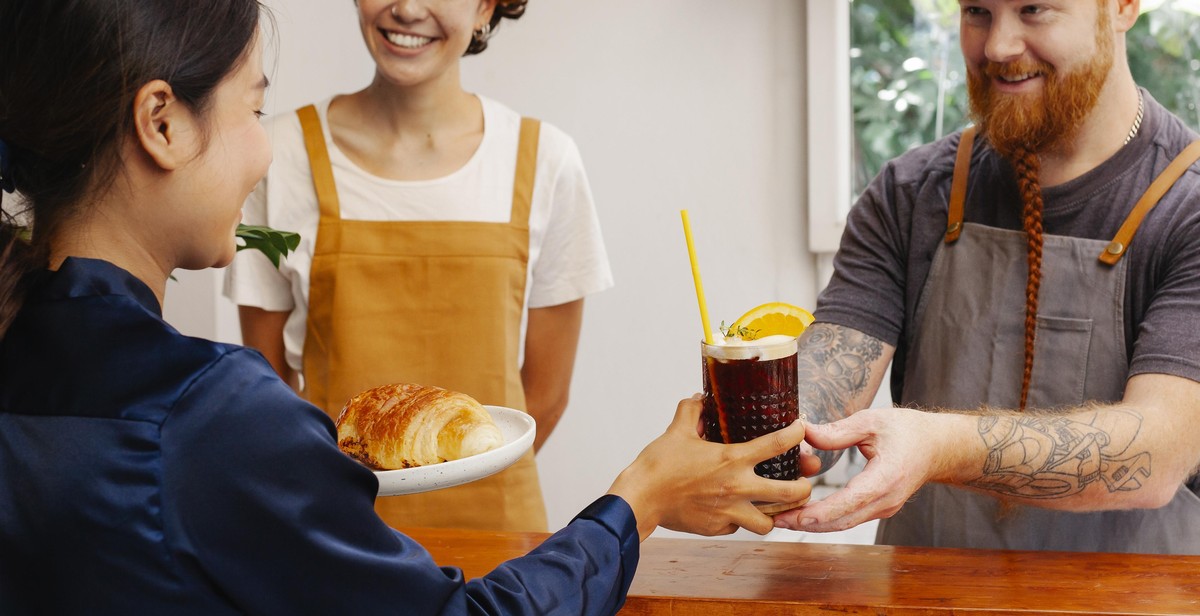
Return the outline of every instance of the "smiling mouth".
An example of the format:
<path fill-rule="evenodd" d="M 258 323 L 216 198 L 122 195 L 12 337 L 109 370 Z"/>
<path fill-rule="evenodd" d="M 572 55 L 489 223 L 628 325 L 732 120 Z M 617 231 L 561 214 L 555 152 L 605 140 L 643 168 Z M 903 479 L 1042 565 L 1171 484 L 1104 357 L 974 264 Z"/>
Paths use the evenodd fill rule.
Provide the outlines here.
<path fill-rule="evenodd" d="M 1041 76 L 1041 72 L 1032 72 L 1015 75 L 998 75 L 996 76 L 998 80 L 1006 83 L 1018 83 Z"/>
<path fill-rule="evenodd" d="M 429 37 L 410 35 L 385 31 L 383 33 L 389 42 L 396 46 L 408 49 L 416 49 L 424 46 L 430 43 L 433 39 Z"/>

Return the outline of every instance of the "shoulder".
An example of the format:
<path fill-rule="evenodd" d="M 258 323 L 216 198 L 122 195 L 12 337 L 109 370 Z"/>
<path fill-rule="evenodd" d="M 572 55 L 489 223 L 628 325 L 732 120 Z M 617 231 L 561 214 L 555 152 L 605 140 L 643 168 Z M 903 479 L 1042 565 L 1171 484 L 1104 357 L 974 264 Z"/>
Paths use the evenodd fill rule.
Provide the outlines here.
<path fill-rule="evenodd" d="M 880 175 L 888 174 L 897 184 L 909 185 L 947 177 L 953 174 L 956 153 L 964 134 L 963 131 L 958 131 L 935 141 L 916 147 L 888 162 Z M 984 138 L 977 136 L 972 147 L 972 167 L 986 157 L 990 151 Z"/>
<path fill-rule="evenodd" d="M 173 413 L 173 419 L 185 423 L 196 418 L 203 422 L 220 421 L 227 425 L 229 436 L 254 439 L 266 432 L 277 438 L 289 432 L 289 427 L 308 425 L 308 429 L 323 438 L 332 439 L 333 427 L 324 413 L 297 396 L 278 376 L 259 352 L 245 347 L 210 342 L 214 351 L 210 360 L 196 371 L 194 377 L 183 390 Z M 203 417 L 187 417 L 187 413 L 200 413 Z M 270 443 L 260 443 L 257 447 L 269 447 Z"/>
<path fill-rule="evenodd" d="M 583 173 L 582 157 L 573 138 L 553 124 L 542 121 L 539 142 L 539 165 L 553 170 L 557 173 Z"/>
<path fill-rule="evenodd" d="M 1200 222 L 1200 210 L 1194 206 L 1200 198 L 1200 162 L 1192 162 L 1170 189 L 1159 201 L 1151 215 L 1146 218 L 1147 227 L 1153 228 L 1155 221 L 1160 222 L 1164 232 L 1177 240 L 1192 242 L 1197 240 L 1195 232 L 1184 232 L 1184 229 L 1195 229 Z M 1152 141 L 1150 158 L 1154 159 L 1152 175 L 1145 176 L 1145 181 L 1149 182 L 1153 175 L 1159 174 L 1189 146 L 1200 138 L 1183 120 L 1173 114 L 1146 93 L 1146 114 L 1144 126 L 1150 131 Z"/>
<path fill-rule="evenodd" d="M 113 401 L 130 400 L 150 400 L 156 403 L 141 405 L 148 414 L 147 418 L 158 417 L 163 421 L 168 420 L 179 401 L 211 368 L 237 347 L 183 334 L 154 314 L 136 309 L 122 308 L 108 312 L 99 306 L 89 311 L 93 319 L 103 322 L 108 326 L 86 339 L 87 349 L 107 348 L 118 349 L 111 353 L 87 353 L 82 359 L 101 360 L 85 378 L 108 383 L 107 388 Z M 104 298 L 110 306 L 119 303 L 109 298 Z"/>
<path fill-rule="evenodd" d="M 1143 125 L 1152 136 L 1153 160 L 1154 174 L 1158 174 L 1163 170 L 1193 142 L 1200 140 L 1200 136 L 1182 120 L 1153 99 L 1149 93 L 1145 92 L 1146 113 Z M 1160 203 L 1165 204 L 1175 201 L 1183 201 L 1185 210 L 1193 211 L 1197 190 L 1200 185 L 1200 162 L 1193 162 L 1175 184 Z"/>
<path fill-rule="evenodd" d="M 569 168 L 582 170 L 582 160 L 576 143 L 573 138 L 557 126 L 549 122 L 539 120 L 540 124 L 538 154 L 540 163 L 556 169 Z"/>
<path fill-rule="evenodd" d="M 530 116 L 524 116 L 501 102 L 479 95 L 485 111 L 485 117 L 490 124 L 494 125 L 499 132 L 505 133 L 515 148 L 523 118 L 527 118 L 537 121 L 539 125 L 538 150 L 538 169 L 557 169 L 565 166 L 582 167 L 577 146 L 573 138 L 557 126 L 545 120 Z"/>
<path fill-rule="evenodd" d="M 956 153 L 963 134 L 959 131 L 933 142 L 916 147 L 885 163 L 877 174 L 866 187 L 856 203 L 855 210 L 872 210 L 876 208 L 907 210 L 916 206 L 923 200 L 942 205 L 945 199 L 942 195 L 948 195 L 953 174 Z M 971 184 L 976 185 L 987 177 L 988 173 L 980 171 L 989 167 L 988 160 L 992 152 L 983 139 L 978 137 L 974 141 L 971 162 Z"/>
<path fill-rule="evenodd" d="M 281 404 L 296 397 L 258 351 L 245 347 L 176 334 L 170 353 L 154 355 L 163 368 L 184 376 L 176 381 L 177 393 L 169 411 L 167 422 L 189 421 L 197 417 L 188 414 L 199 408 L 205 416 L 204 421 L 225 421 L 244 417 L 241 411 L 253 408 L 258 422 L 280 411 Z M 258 429 L 255 425 L 242 427 Z M 304 403 L 297 398 L 296 403 Z"/>
<path fill-rule="evenodd" d="M 1160 149 L 1168 160 L 1172 159 L 1190 144 L 1200 138 L 1198 134 L 1193 130 L 1180 118 L 1172 113 L 1158 102 L 1147 92 L 1144 91 L 1146 109 L 1143 127 L 1152 135 L 1154 147 Z"/>
<path fill-rule="evenodd" d="M 344 457 L 337 450 L 334 424 L 323 412 L 302 399 L 281 380 L 257 351 L 231 345 L 219 345 L 222 352 L 201 368 L 183 388 L 162 429 L 169 478 L 173 483 L 205 484 L 215 493 L 220 493 L 221 476 L 242 475 L 273 481 L 314 463 L 339 463 Z"/>

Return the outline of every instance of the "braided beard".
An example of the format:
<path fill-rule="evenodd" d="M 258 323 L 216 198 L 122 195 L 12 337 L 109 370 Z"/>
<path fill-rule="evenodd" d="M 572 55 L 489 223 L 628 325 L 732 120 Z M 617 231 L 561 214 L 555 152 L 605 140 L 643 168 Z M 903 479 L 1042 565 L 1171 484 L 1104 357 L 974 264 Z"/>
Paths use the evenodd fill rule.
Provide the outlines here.
<path fill-rule="evenodd" d="M 1027 275 L 1024 364 L 1019 408 L 1024 411 L 1028 400 L 1033 364 L 1043 248 L 1043 200 L 1040 185 L 1040 153 L 1054 150 L 1075 136 L 1085 120 L 1094 109 L 1113 63 L 1114 45 L 1107 9 L 1102 7 L 1097 22 L 1096 55 L 1080 69 L 1060 74 L 1048 63 L 1021 61 L 1003 64 L 987 62 L 976 71 L 968 71 L 969 101 L 972 115 L 995 150 L 1012 163 L 1023 202 L 1023 227 L 1027 237 Z M 1000 78 L 1017 78 L 1024 75 L 1040 75 L 1044 81 L 1041 93 L 1016 95 L 995 92 L 994 81 Z"/>
<path fill-rule="evenodd" d="M 1023 228 L 1027 236 L 1027 274 L 1024 361 L 1019 409 L 1025 411 L 1031 380 L 1034 352 L 1043 249 L 1043 200 L 1039 180 L 1040 162 L 1036 152 L 1019 147 L 1011 159 L 1017 176 L 1018 187 L 1024 203 L 1023 216 Z"/>

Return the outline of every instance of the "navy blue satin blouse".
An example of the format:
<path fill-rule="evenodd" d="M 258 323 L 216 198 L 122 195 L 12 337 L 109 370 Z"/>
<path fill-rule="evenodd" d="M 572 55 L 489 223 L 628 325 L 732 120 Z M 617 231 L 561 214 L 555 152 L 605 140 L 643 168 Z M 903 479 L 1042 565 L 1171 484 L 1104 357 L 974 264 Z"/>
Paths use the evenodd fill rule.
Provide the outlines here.
<path fill-rule="evenodd" d="M 631 509 L 617 496 L 602 497 L 528 556 L 505 563 L 486 577 L 466 582 L 458 569 L 438 567 L 421 545 L 382 524 L 371 507 L 378 486 L 373 474 L 337 450 L 332 423 L 323 412 L 296 397 L 256 351 L 181 335 L 162 320 L 157 300 L 145 285 L 120 268 L 99 260 L 68 259 L 57 272 L 42 274 L 0 347 L 0 614 L 515 614 L 612 614 L 622 605 L 638 560 L 638 537 Z"/>

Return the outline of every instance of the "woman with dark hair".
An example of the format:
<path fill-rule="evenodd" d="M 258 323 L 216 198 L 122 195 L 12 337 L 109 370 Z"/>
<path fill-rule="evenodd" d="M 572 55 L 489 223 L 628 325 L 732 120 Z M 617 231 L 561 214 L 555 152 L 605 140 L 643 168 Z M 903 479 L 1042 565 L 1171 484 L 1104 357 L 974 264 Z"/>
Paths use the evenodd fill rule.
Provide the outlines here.
<path fill-rule="evenodd" d="M 280 268 L 248 252 L 236 258 L 227 278 L 226 293 L 239 307 L 244 344 L 261 350 L 275 368 L 309 400 L 335 418 L 352 394 L 387 383 L 414 382 L 465 392 L 483 403 L 526 410 L 538 424 L 534 449 L 507 471 L 476 483 L 437 492 L 378 499 L 377 510 L 392 526 L 428 526 L 545 531 L 547 523 L 534 457 L 565 411 L 582 321 L 584 297 L 613 285 L 586 174 L 573 139 L 554 126 L 523 117 L 497 101 L 465 91 L 460 80 L 460 58 L 483 51 L 503 20 L 522 17 L 527 0 L 358 0 L 355 4 L 365 44 L 376 66 L 374 80 L 364 89 L 279 116 L 269 122 L 274 158 L 268 177 L 245 204 L 246 222 L 299 232 L 302 243 Z"/>
<path fill-rule="evenodd" d="M 776 482 L 753 476 L 753 465 L 800 442 L 803 425 L 751 443 L 727 446 L 704 442 L 696 433 L 699 402 L 683 401 L 668 432 L 646 448 L 604 495 L 536 550 L 468 583 L 457 569 L 439 568 L 417 543 L 384 525 L 371 506 L 379 484 L 372 473 L 337 450 L 330 418 L 294 393 L 257 351 L 181 335 L 162 320 L 161 305 L 172 270 L 225 266 L 233 257 L 241 204 L 266 171 L 271 151 L 258 117 L 266 88 L 259 31 L 260 7 L 255 0 L 0 0 L 0 184 L 6 194 L 0 205 L 24 208 L 25 237 L 5 214 L 0 269 L 0 614 L 364 614 L 379 613 L 610 614 L 620 608 L 637 563 L 639 542 L 658 525 L 707 534 L 730 533 L 738 524 L 764 534 L 773 524 L 750 501 L 806 498 L 808 482 Z"/>

